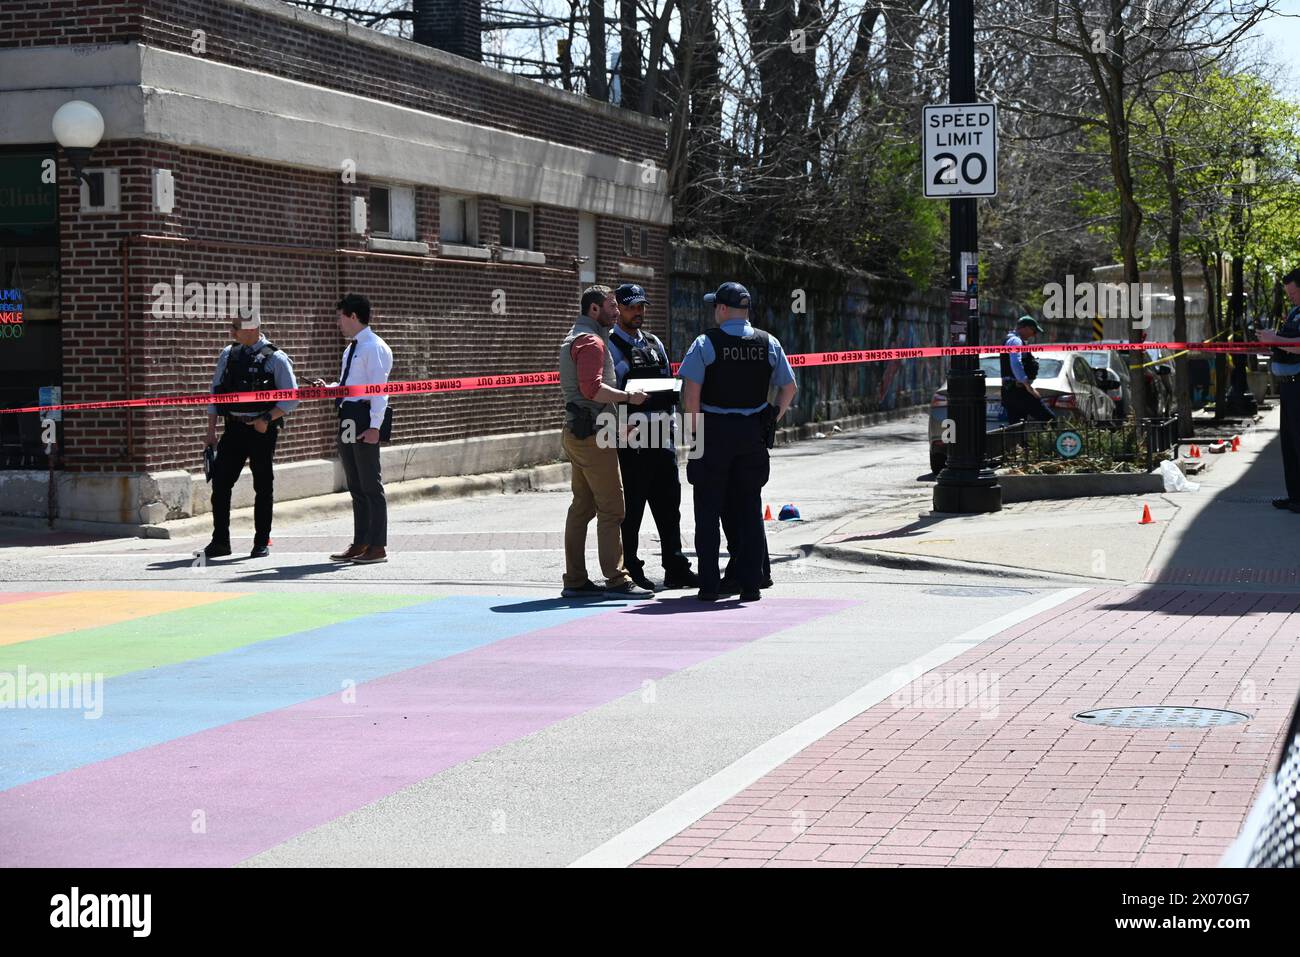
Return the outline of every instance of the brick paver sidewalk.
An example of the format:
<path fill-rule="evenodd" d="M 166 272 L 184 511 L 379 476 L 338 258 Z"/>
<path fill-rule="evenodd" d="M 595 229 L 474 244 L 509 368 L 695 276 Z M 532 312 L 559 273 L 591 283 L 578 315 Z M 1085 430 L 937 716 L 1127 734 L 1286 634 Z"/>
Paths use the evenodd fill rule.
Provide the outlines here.
<path fill-rule="evenodd" d="M 832 732 L 643 858 L 637 866 L 1212 866 L 1235 836 L 1278 746 L 1300 682 L 1300 595 L 1116 589 L 1090 591 L 975 646 Z M 1072 717 L 1081 710 L 1128 705 L 1182 705 L 1233 709 L 1255 716 L 1247 723 L 1202 730 L 1133 730 L 1087 725 Z"/>

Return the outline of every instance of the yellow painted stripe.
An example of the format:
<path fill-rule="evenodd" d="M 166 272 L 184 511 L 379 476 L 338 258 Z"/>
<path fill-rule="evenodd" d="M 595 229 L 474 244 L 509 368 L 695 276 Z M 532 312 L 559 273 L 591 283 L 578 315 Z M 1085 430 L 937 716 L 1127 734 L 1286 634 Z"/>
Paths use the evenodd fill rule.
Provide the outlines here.
<path fill-rule="evenodd" d="M 242 597 L 242 593 L 183 592 L 160 591 L 84 591 L 65 593 L 8 604 L 0 612 L 0 647 L 92 627 L 99 627 L 140 618 Z"/>

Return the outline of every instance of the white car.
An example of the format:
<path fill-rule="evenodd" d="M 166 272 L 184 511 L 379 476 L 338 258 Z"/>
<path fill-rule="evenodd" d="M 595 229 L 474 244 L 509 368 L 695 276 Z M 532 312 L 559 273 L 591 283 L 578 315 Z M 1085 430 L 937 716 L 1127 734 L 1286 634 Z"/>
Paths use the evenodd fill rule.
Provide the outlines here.
<path fill-rule="evenodd" d="M 1096 383 L 1090 364 L 1082 354 L 1057 352 L 1038 356 L 1039 372 L 1033 383 L 1047 408 L 1055 413 L 1058 420 L 1090 423 L 1111 420 L 1114 416 L 1115 401 Z M 999 353 L 980 356 L 980 365 L 986 379 L 986 422 L 988 431 L 1008 425 L 1007 415 L 1001 400 L 1001 370 Z M 948 449 L 941 439 L 943 422 L 949 417 L 947 392 L 944 388 L 937 391 L 932 398 L 929 428 L 931 470 L 936 474 L 945 466 Z"/>

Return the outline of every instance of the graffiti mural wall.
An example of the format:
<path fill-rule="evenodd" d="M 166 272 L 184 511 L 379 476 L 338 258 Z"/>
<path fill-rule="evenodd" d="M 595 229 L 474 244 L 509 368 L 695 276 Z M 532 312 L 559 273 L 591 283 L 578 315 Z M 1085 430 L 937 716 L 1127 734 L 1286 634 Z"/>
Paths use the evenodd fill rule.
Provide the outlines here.
<path fill-rule="evenodd" d="M 855 272 L 749 254 L 742 251 L 674 242 L 670 252 L 670 351 L 678 362 L 694 338 L 712 325 L 712 309 L 701 297 L 726 280 L 742 282 L 753 295 L 756 324 L 777 337 L 789 353 L 947 345 L 947 292 L 918 291 L 906 285 Z M 799 369 L 795 422 L 820 421 L 845 416 L 927 405 L 934 391 L 945 383 L 948 359 L 934 358 Z M 981 300 L 982 343 L 999 343 L 1019 312 L 1013 303 Z M 1086 330 L 1069 323 L 1046 323 L 1045 342 L 1083 341 Z"/>

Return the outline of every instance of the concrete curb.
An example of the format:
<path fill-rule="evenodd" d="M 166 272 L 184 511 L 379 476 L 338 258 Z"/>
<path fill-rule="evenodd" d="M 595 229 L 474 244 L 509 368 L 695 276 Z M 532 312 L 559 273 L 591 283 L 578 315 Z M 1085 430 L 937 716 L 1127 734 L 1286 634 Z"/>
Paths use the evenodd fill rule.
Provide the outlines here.
<path fill-rule="evenodd" d="M 998 475 L 998 482 L 1002 489 L 1002 503 L 1153 493 L 1164 492 L 1163 478 L 1158 472 L 1148 473 L 1096 473 L 1053 475 Z"/>
<path fill-rule="evenodd" d="M 385 491 L 389 504 L 404 504 L 423 499 L 446 499 L 466 496 L 511 493 L 537 490 L 546 486 L 568 483 L 572 471 L 568 462 L 561 461 L 508 471 L 456 476 L 446 476 L 386 484 Z M 96 533 L 111 536 L 165 539 L 206 534 L 211 529 L 211 514 L 204 514 L 164 523 L 144 525 L 105 523 L 58 519 L 53 527 L 58 530 Z M 786 445 L 812 438 L 819 430 L 827 434 L 837 425 L 845 431 L 904 418 L 925 410 L 928 406 L 916 405 L 898 409 L 803 424 L 778 430 L 776 445 Z M 345 491 L 276 502 L 275 511 L 277 518 L 327 517 L 351 512 L 351 498 Z M 0 524 L 23 528 L 48 528 L 46 519 L 21 516 L 0 516 Z M 248 533 L 252 528 L 252 507 L 232 509 L 231 520 L 232 529 Z"/>
<path fill-rule="evenodd" d="M 384 485 L 388 505 L 405 504 L 420 500 L 438 500 L 479 495 L 501 494 L 537 490 L 548 485 L 566 483 L 570 477 L 570 463 L 558 462 L 510 471 L 464 476 L 451 476 L 414 480 Z M 275 503 L 276 519 L 324 518 L 351 513 L 351 496 L 345 492 Z M 209 514 L 157 525 L 127 526 L 137 538 L 168 538 L 209 533 L 213 521 Z M 232 528 L 251 528 L 252 508 L 245 508 L 232 511 Z"/>
<path fill-rule="evenodd" d="M 833 560 L 915 571 L 938 571 L 1016 580 L 1030 579 L 1056 583 L 1065 582 L 1081 582 L 1093 585 L 1117 583 L 1117 579 L 1096 579 L 1066 574 L 1050 574 L 1017 567 L 943 559 L 832 544 L 816 544 L 801 547 L 806 557 L 816 555 Z"/>

